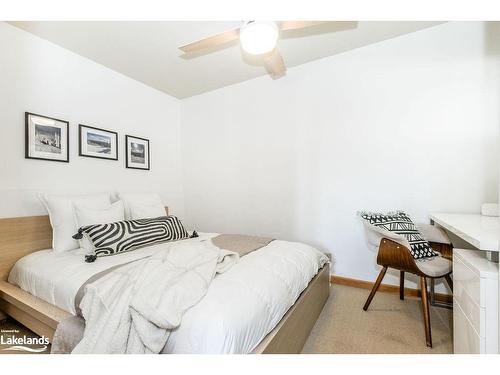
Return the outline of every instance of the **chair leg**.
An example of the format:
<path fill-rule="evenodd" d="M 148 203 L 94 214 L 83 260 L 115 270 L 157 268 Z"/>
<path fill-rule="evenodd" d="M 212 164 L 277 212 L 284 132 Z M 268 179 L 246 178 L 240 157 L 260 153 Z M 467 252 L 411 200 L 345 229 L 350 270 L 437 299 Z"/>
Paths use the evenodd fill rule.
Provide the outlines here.
<path fill-rule="evenodd" d="M 427 346 L 432 348 L 431 326 L 430 319 L 429 302 L 427 292 L 427 285 L 426 278 L 423 276 L 420 277 L 421 287 L 421 297 L 423 316 L 425 332 Z"/>
<path fill-rule="evenodd" d="M 453 291 L 453 281 L 450 275 L 449 274 L 445 276 L 445 280 L 446 280 L 451 290 L 452 293 Z"/>
<path fill-rule="evenodd" d="M 388 267 L 384 266 L 380 272 L 372 289 L 369 296 L 368 297 L 363 308 L 364 311 L 368 311 L 367 310 L 371 302 L 381 283 L 384 277 Z"/>
<path fill-rule="evenodd" d="M 400 300 L 404 300 L 404 281 L 405 273 L 404 271 L 400 271 Z"/>

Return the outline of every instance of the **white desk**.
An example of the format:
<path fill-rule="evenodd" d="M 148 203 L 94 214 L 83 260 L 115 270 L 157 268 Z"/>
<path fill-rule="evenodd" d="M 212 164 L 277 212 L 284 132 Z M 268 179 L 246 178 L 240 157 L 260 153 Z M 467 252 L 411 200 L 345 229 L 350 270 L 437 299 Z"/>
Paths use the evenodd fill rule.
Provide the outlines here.
<path fill-rule="evenodd" d="M 437 213 L 429 216 L 432 222 L 457 236 L 478 250 L 462 249 L 454 249 L 453 256 L 453 278 L 454 288 L 453 293 L 454 353 L 498 353 L 498 265 L 490 261 L 495 259 L 498 263 L 500 221 L 498 217 L 490 217 L 477 214 L 459 214 Z"/>
<path fill-rule="evenodd" d="M 498 258 L 498 246 L 499 240 L 500 222 L 498 217 L 483 216 L 479 214 L 465 214 L 443 213 L 430 214 L 430 219 L 436 224 L 451 232 L 465 241 L 469 243 L 479 250 L 488 252 L 487 256 L 490 261 L 492 256 Z M 492 252 L 497 253 L 492 255 Z"/>
<path fill-rule="evenodd" d="M 484 354 L 498 354 L 498 268 L 497 264 L 487 261 L 484 256 L 484 252 L 474 250 L 454 249 L 453 254 L 453 307 L 454 353 L 459 354 L 479 353 Z"/>

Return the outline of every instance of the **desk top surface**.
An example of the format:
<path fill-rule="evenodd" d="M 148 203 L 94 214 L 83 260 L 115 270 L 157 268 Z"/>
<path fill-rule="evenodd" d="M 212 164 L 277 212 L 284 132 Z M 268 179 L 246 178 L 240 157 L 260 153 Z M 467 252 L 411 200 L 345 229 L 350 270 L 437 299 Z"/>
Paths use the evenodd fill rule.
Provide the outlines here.
<path fill-rule="evenodd" d="M 445 213 L 435 213 L 430 215 L 430 219 L 439 225 L 453 233 L 464 240 L 468 242 L 480 250 L 499 252 L 498 243 L 500 227 L 500 222 L 498 217 L 485 216 L 478 214 L 467 214 Z"/>

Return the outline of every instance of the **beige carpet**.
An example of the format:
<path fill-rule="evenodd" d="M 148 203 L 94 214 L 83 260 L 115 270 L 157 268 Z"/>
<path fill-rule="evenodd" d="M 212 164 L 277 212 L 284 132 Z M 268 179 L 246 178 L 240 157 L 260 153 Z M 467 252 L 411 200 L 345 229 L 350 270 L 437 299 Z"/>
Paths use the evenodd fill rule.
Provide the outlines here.
<path fill-rule="evenodd" d="M 452 328 L 452 310 L 435 307 L 431 307 L 431 320 L 433 348 L 426 348 L 420 299 L 412 298 L 407 298 L 403 301 L 399 300 L 399 295 L 379 292 L 375 296 L 367 312 L 363 311 L 362 307 L 370 291 L 368 290 L 338 285 L 333 285 L 331 289 L 331 294 L 303 349 L 303 353 L 400 353 L 452 353 L 453 349 Z"/>

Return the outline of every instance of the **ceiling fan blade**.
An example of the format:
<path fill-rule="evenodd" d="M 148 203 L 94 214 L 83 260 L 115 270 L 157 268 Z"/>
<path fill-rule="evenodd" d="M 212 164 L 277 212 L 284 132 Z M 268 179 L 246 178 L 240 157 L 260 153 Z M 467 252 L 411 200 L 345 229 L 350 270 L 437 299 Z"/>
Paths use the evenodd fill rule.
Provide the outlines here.
<path fill-rule="evenodd" d="M 288 30 L 292 30 L 301 29 L 313 26 L 319 25 L 326 22 L 327 21 L 281 21 L 280 24 L 280 30 L 286 31 Z"/>
<path fill-rule="evenodd" d="M 283 59 L 280 53 L 276 47 L 270 54 L 264 57 L 264 61 L 265 67 L 272 78 L 274 79 L 278 78 L 282 76 L 286 73 L 286 67 L 284 63 Z"/>
<path fill-rule="evenodd" d="M 184 53 L 189 53 L 198 52 L 203 50 L 220 46 L 238 39 L 239 37 L 239 29 L 234 29 L 202 39 L 186 45 L 179 47 Z"/>

